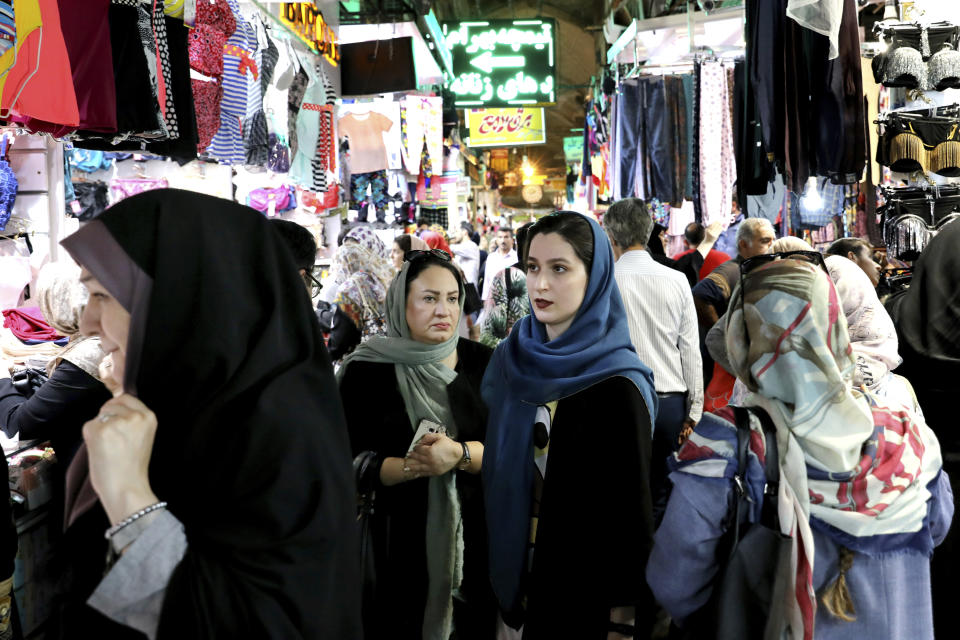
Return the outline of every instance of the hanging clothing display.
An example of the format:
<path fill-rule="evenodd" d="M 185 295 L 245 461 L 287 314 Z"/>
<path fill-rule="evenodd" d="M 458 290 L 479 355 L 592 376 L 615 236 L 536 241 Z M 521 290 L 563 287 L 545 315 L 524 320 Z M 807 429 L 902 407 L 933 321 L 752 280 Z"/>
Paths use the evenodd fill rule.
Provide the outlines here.
<path fill-rule="evenodd" d="M 35 69 L 29 67 L 21 90 L 14 95 L 7 84 L 0 105 L 0 112 L 14 122 L 24 124 L 33 131 L 44 131 L 63 134 L 73 130 L 79 125 L 80 121 L 70 62 L 62 30 L 57 0 L 40 0 L 39 5 L 42 22 L 39 60 Z M 15 77 L 19 66 L 19 62 L 10 72 L 9 76 Z"/>
<path fill-rule="evenodd" d="M 730 95 L 726 69 L 720 62 L 705 61 L 701 64 L 700 83 L 700 105 L 701 116 L 699 124 L 700 192 L 703 225 L 707 226 L 714 221 L 721 221 L 724 229 L 728 226 L 732 209 L 733 187 L 736 177 L 736 167 L 733 146 L 732 118 L 730 111 Z"/>
<path fill-rule="evenodd" d="M 945 22 L 922 25 L 911 23 L 899 23 L 881 22 L 876 25 L 875 30 L 886 45 L 886 51 L 874 57 L 872 64 L 873 73 L 877 82 L 889 87 L 942 91 L 949 89 L 960 89 L 960 52 L 957 47 L 960 42 L 960 26 Z"/>
<path fill-rule="evenodd" d="M 167 178 L 115 178 L 110 184 L 111 202 L 114 204 L 128 197 L 151 190 L 168 188 L 169 184 Z"/>
<path fill-rule="evenodd" d="M 62 0 L 58 3 L 62 25 L 68 26 L 62 31 L 68 54 L 79 118 L 79 129 L 107 133 L 117 131 L 116 88 L 113 81 L 113 53 L 110 46 L 110 25 L 108 19 L 110 0 L 87 0 L 81 3 Z M 58 137 L 66 133 L 58 130 L 51 133 Z M 170 50 L 175 52 L 177 46 L 173 45 Z"/>
<path fill-rule="evenodd" d="M 66 209 L 66 214 L 83 221 L 87 221 L 100 214 L 109 206 L 109 187 L 105 182 L 99 181 L 91 182 L 72 182 L 74 197 L 67 202 Z"/>
<path fill-rule="evenodd" d="M 433 175 L 442 175 L 443 154 L 442 99 L 438 97 L 416 96 L 408 96 L 400 99 L 402 146 L 404 153 L 404 164 L 408 174 L 419 175 L 421 165 Z"/>
<path fill-rule="evenodd" d="M 223 88 L 220 112 L 220 125 L 207 150 L 207 154 L 223 163 L 242 165 L 246 160 L 241 123 L 247 115 L 249 85 L 248 78 L 259 79 L 259 72 L 253 57 L 257 49 L 256 34 L 249 21 L 241 15 L 237 0 L 226 0 L 233 14 L 236 25 L 236 29 L 228 39 L 223 51 L 223 69 L 222 84 Z"/>
<path fill-rule="evenodd" d="M 198 131 L 198 151 L 202 153 L 206 150 L 220 126 L 220 115 L 223 86 L 222 85 L 224 50 L 228 39 L 236 30 L 236 20 L 226 0 L 214 0 L 210 2 L 202 2 L 197 6 L 196 27 L 190 32 L 189 45 L 189 56 L 191 69 L 203 76 L 195 77 L 191 73 L 191 83 L 197 117 Z"/>
<path fill-rule="evenodd" d="M 385 222 L 386 205 L 390 199 L 386 192 L 387 186 L 387 177 L 385 169 L 366 173 L 352 173 L 350 177 L 351 208 L 358 210 L 359 214 L 358 220 L 365 223 L 368 217 L 367 212 L 367 194 L 369 189 L 371 202 L 375 208 L 377 221 Z"/>
<path fill-rule="evenodd" d="M 38 69 L 40 62 L 40 49 L 43 25 L 39 2 L 35 0 L 19 0 L 12 9 L 15 19 L 16 34 L 14 40 L 14 46 L 8 49 L 0 59 L 0 91 L 7 105 L 14 103 L 27 82 Z"/>
<path fill-rule="evenodd" d="M 948 177 L 960 177 L 960 104 L 944 107 L 914 111 L 899 111 L 882 114 L 879 121 L 880 140 L 877 161 L 897 172 L 910 173 L 918 171 L 934 173 Z"/>
<path fill-rule="evenodd" d="M 297 116 L 297 125 L 296 134 L 297 142 L 296 151 L 291 163 L 290 173 L 295 181 L 311 191 L 324 192 L 328 187 L 327 172 L 336 169 L 333 127 L 333 112 L 336 99 L 333 87 L 322 65 L 318 64 L 307 69 L 308 82 Z"/>
<path fill-rule="evenodd" d="M 788 188 L 795 193 L 802 192 L 809 176 L 828 176 L 836 184 L 848 184 L 860 181 L 866 161 L 865 123 L 857 5 L 853 3 L 835 1 L 809 3 L 812 14 L 797 17 L 798 0 L 746 0 L 747 67 L 743 117 L 737 121 L 745 127 L 737 137 L 746 143 L 740 145 L 741 161 L 745 161 L 752 177 L 745 193 L 754 195 L 772 175 L 772 167 L 757 172 L 756 165 L 761 161 L 755 145 L 745 144 L 756 137 L 751 113 L 755 114 L 767 163 L 774 163 L 783 175 Z M 831 14 L 829 33 L 813 15 L 822 10 Z"/>
<path fill-rule="evenodd" d="M 244 121 L 242 129 L 245 151 L 245 164 L 250 165 L 261 166 L 266 164 L 269 152 L 268 125 L 265 110 L 265 93 L 272 80 L 275 68 L 279 58 L 278 48 L 268 34 L 266 25 L 259 16 L 254 22 L 257 42 L 255 61 L 259 69 L 259 79 L 248 76 L 248 92 L 247 117 Z"/>
<path fill-rule="evenodd" d="M 340 137 L 346 137 L 349 141 L 351 173 L 366 173 L 388 169 L 388 161 L 386 145 L 383 139 L 383 134 L 391 130 L 394 126 L 394 122 L 384 114 L 375 111 L 371 111 L 366 114 L 350 113 L 340 119 L 338 123 Z"/>
<path fill-rule="evenodd" d="M 960 187 L 955 186 L 943 187 L 932 188 L 905 187 L 897 188 L 883 188 L 883 195 L 887 203 L 878 209 L 883 219 L 884 241 L 891 256 L 900 260 L 914 261 L 943 227 L 960 218 Z"/>

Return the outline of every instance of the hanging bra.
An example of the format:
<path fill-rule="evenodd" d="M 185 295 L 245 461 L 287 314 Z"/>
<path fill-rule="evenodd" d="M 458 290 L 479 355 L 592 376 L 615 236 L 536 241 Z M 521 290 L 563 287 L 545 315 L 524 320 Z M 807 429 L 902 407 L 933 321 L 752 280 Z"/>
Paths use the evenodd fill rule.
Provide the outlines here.
<path fill-rule="evenodd" d="M 883 228 L 884 240 L 889 252 L 897 259 L 911 261 L 916 260 L 933 237 L 944 227 L 960 218 L 960 190 L 953 188 L 942 189 L 939 197 L 935 197 L 932 193 L 918 189 L 884 190 L 888 201 L 880 210 L 883 220 Z"/>
<path fill-rule="evenodd" d="M 873 58 L 872 67 L 876 81 L 888 87 L 901 87 L 915 89 L 943 91 L 950 88 L 960 88 L 960 52 L 957 45 L 960 38 L 960 27 L 949 23 L 943 22 L 925 26 L 902 23 L 891 25 L 878 25 L 877 29 L 885 40 L 889 40 L 887 52 Z"/>
<path fill-rule="evenodd" d="M 935 173 L 947 177 L 960 177 L 960 109 L 957 104 L 935 110 L 933 115 L 926 115 L 930 111 L 894 112 L 884 114 L 879 121 L 881 138 L 877 153 L 877 161 L 897 172 L 910 173 L 919 171 Z"/>

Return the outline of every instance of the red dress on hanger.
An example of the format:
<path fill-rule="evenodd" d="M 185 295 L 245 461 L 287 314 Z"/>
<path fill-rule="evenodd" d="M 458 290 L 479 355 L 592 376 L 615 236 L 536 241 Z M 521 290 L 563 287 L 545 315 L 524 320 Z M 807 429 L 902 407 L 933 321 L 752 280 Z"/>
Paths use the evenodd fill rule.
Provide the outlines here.
<path fill-rule="evenodd" d="M 41 29 L 31 34 L 20 48 L 17 61 L 8 74 L 0 106 L 0 112 L 47 122 L 75 129 L 80 122 L 69 57 L 61 28 L 59 8 L 56 0 L 38 0 L 42 23 Z M 17 4 L 16 11 L 20 12 L 22 3 Z"/>

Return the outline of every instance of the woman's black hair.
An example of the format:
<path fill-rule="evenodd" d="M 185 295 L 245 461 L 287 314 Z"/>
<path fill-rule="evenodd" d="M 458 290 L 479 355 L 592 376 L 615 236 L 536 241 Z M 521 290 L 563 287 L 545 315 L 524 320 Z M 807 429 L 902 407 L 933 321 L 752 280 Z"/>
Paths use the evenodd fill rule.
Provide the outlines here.
<path fill-rule="evenodd" d="M 515 234 L 518 253 L 518 265 L 524 272 L 526 269 L 526 255 L 527 243 L 526 241 L 529 230 L 535 223 L 529 222 L 518 228 Z"/>
<path fill-rule="evenodd" d="M 444 260 L 436 256 L 427 254 L 429 255 L 422 255 L 411 261 L 407 274 L 405 286 L 405 296 L 409 296 L 409 290 L 412 283 L 423 272 L 429 267 L 436 266 L 446 269 L 453 275 L 457 283 L 461 298 L 463 296 L 464 288 L 463 276 L 458 268 L 452 261 Z"/>
<path fill-rule="evenodd" d="M 394 241 L 404 254 L 404 255 L 411 250 L 411 236 L 407 234 L 402 234 L 394 237 Z"/>
<path fill-rule="evenodd" d="M 576 255 L 585 266 L 588 275 L 591 271 L 594 249 L 594 242 L 593 231 L 590 224 L 585 217 L 580 214 L 569 211 L 560 211 L 541 218 L 528 230 L 523 252 L 525 259 L 529 254 L 529 249 L 533 239 L 538 235 L 550 233 L 557 233 L 571 245 Z"/>

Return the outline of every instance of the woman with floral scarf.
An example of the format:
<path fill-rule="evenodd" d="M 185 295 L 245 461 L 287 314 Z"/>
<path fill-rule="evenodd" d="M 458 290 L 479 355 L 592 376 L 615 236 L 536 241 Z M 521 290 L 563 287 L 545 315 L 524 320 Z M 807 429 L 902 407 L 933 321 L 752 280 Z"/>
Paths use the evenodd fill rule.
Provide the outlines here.
<path fill-rule="evenodd" d="M 742 404 L 766 410 L 776 427 L 780 472 L 778 500 L 780 528 L 792 543 L 785 602 L 779 603 L 792 638 L 933 638 L 929 558 L 947 533 L 953 514 L 953 496 L 942 463 L 938 440 L 919 415 L 852 384 L 856 368 L 840 297 L 830 277 L 818 266 L 795 260 L 780 260 L 747 272 L 733 295 L 726 321 L 726 341 L 733 370 L 750 391 Z M 674 489 L 647 568 L 647 580 L 654 594 L 680 627 L 691 626 L 711 595 L 718 567 L 716 550 L 725 530 L 736 468 L 737 433 L 732 409 L 726 408 L 715 415 L 708 413 L 671 461 Z M 748 518 L 756 522 L 763 501 L 765 445 L 759 420 L 753 415 L 745 485 L 754 506 Z"/>

